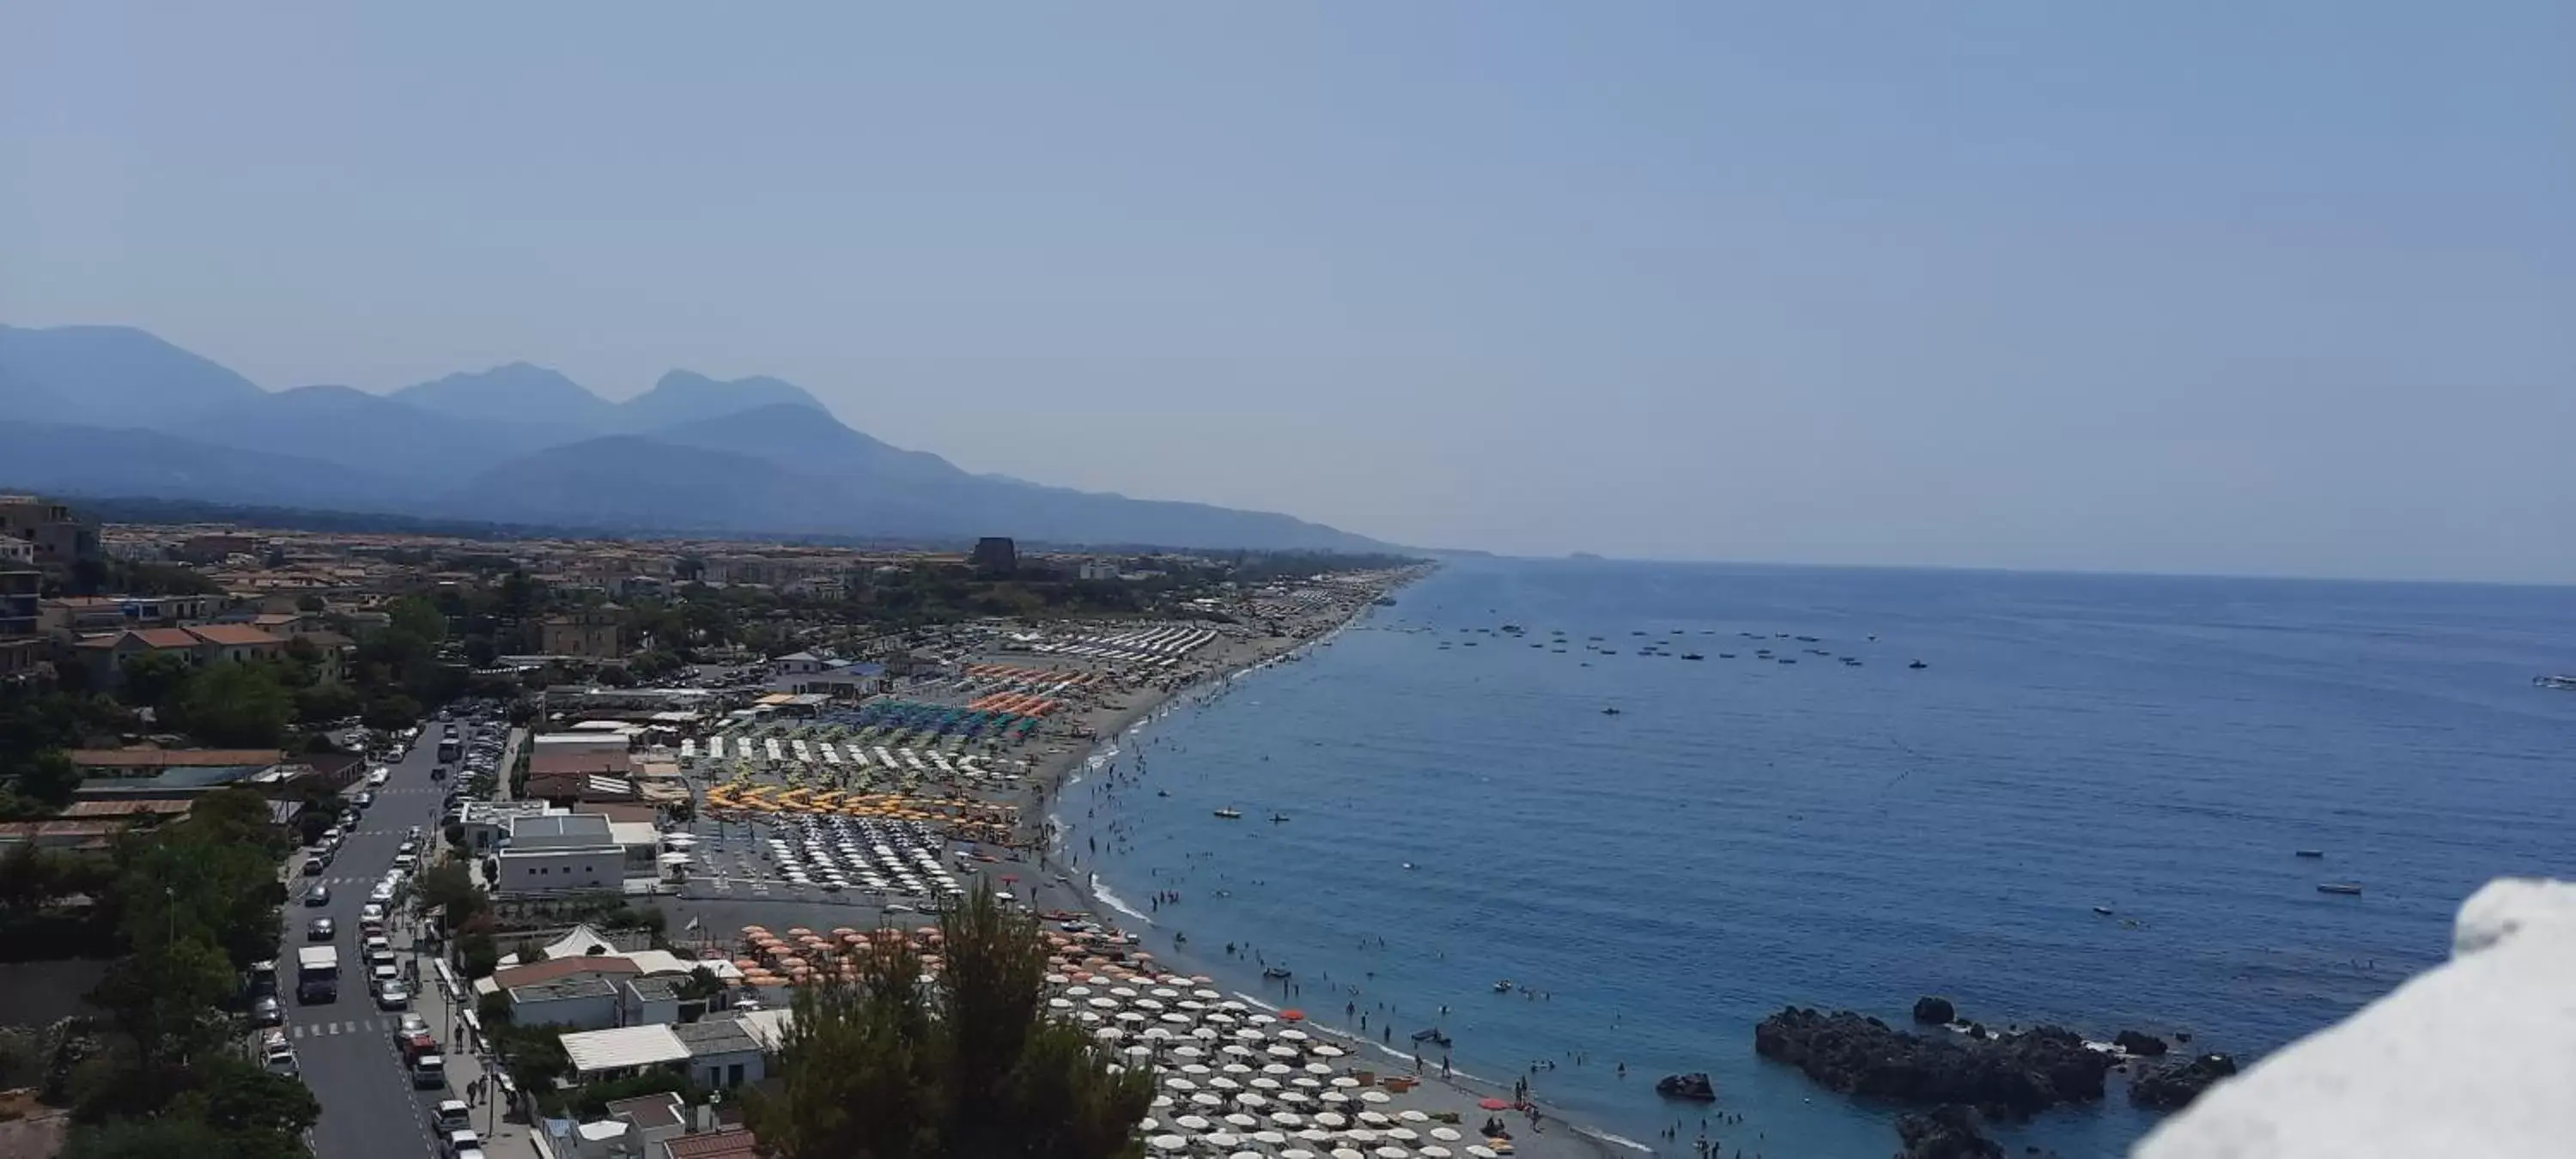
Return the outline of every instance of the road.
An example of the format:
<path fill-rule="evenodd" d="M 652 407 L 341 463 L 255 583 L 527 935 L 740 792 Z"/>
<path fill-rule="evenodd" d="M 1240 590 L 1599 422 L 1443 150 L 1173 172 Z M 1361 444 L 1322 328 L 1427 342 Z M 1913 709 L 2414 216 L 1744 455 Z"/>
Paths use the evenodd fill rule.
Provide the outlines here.
<path fill-rule="evenodd" d="M 393 768 L 389 783 L 374 790 L 375 800 L 321 877 L 302 877 L 299 857 L 284 918 L 279 990 L 289 996 L 287 1028 L 299 1057 L 302 1077 L 321 1105 L 321 1116 L 311 1136 L 318 1159 L 362 1159 L 440 1153 L 427 1125 L 427 1111 L 438 1099 L 455 1097 L 446 1090 L 414 1091 L 391 1035 L 403 1012 L 379 1010 L 367 983 L 358 921 L 370 887 L 388 871 L 409 826 L 420 826 L 426 841 L 435 843 L 446 784 L 432 780 L 438 724 L 430 722 L 420 742 Z M 307 1005 L 294 997 L 293 950 L 307 946 L 306 923 L 323 915 L 332 919 L 342 964 L 341 992 L 335 1002 Z M 389 924 L 397 950 L 407 954 L 407 920 L 398 906 Z M 330 887 L 327 906 L 305 906 L 304 890 L 317 880 Z"/>

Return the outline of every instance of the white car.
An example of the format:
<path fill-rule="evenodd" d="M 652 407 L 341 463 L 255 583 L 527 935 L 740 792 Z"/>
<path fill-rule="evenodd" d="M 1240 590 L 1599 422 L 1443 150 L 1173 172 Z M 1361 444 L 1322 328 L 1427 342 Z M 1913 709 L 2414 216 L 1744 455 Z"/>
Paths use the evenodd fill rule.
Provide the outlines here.
<path fill-rule="evenodd" d="M 380 767 L 374 769 L 369 772 L 366 779 L 369 786 L 384 786 L 390 779 L 390 769 Z"/>

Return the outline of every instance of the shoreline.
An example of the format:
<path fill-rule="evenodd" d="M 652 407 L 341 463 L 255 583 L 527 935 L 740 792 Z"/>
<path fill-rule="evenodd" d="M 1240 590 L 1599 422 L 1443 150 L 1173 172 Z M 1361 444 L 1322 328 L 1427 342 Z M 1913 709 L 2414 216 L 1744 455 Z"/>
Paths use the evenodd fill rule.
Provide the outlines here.
<path fill-rule="evenodd" d="M 1269 667 L 1298 660 L 1365 620 L 1381 598 L 1429 574 L 1426 569 L 1374 590 L 1342 616 L 1303 635 L 1235 640 L 1190 677 L 1171 686 L 1139 688 L 1116 709 L 1094 709 L 1106 719 L 1084 721 L 1095 730 L 1090 743 L 1032 761 L 1028 786 L 1020 791 L 1022 855 L 1034 860 L 1035 878 L 1027 893 L 1037 909 L 1083 911 L 1124 930 L 1159 928 L 1151 916 L 1133 906 L 1089 870 L 1078 872 L 1056 856 L 1070 827 L 1054 812 L 1062 793 L 1088 772 L 1127 752 L 1130 739 L 1181 707 L 1197 703 Z M 1364 1033 L 1310 1016 L 1306 1028 L 1340 1042 L 1357 1057 L 1380 1058 L 1421 1079 L 1420 1091 L 1434 1092 L 1468 1117 L 1485 1114 L 1479 1100 L 1512 1098 L 1513 1085 L 1453 1070 L 1446 1076 L 1420 1056 L 1395 1049 Z M 1518 1139 L 1517 1153 L 1540 1159 L 1624 1159 L 1660 1154 L 1653 1146 L 1574 1121 L 1533 1096 L 1522 1110 L 1501 1112 L 1529 1125 L 1532 1135 Z M 1233 967 L 1211 961 L 1183 947 L 1152 951 L 1153 960 L 1168 970 L 1214 978 L 1232 998 L 1275 1014 L 1280 1003 L 1232 984 Z"/>

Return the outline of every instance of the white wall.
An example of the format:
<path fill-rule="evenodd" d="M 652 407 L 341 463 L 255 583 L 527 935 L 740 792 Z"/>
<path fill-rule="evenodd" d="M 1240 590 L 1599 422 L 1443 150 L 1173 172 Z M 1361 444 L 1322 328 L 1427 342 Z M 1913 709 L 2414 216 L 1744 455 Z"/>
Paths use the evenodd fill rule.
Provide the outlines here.
<path fill-rule="evenodd" d="M 504 850 L 497 855 L 498 871 L 497 889 L 503 893 L 522 893 L 623 888 L 624 870 L 624 851 L 613 846 L 580 849 Z"/>
<path fill-rule="evenodd" d="M 2490 1159 L 2576 1155 L 2576 884 L 2500 878 L 2464 902 L 2455 923 L 2453 957 L 2343 1021 L 2301 1040 L 2212 1089 L 2137 1145 L 2132 1159 L 2383 1159 L 2460 1156 Z"/>

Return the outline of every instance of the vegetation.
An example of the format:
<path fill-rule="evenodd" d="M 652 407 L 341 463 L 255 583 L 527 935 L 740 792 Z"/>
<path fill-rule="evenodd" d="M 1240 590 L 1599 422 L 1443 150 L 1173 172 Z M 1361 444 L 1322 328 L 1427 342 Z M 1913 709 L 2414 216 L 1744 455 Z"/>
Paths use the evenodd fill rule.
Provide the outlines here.
<path fill-rule="evenodd" d="M 1002 909 L 980 893 L 942 918 L 945 969 L 926 986 L 921 960 L 908 950 L 869 957 L 855 982 L 829 981 L 800 988 L 782 1055 L 783 1085 L 775 1095 L 752 1094 L 747 1104 L 751 1125 L 781 1159 L 921 1159 L 957 1155 L 1046 1159 L 1111 1159 L 1142 1154 L 1132 1128 L 1151 1100 L 1151 1080 L 1139 1071 L 1111 1072 L 1111 1062 L 1076 1025 L 1047 1018 L 1042 980 L 1046 961 L 1034 918 Z"/>

